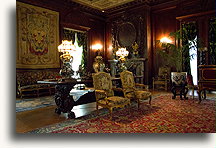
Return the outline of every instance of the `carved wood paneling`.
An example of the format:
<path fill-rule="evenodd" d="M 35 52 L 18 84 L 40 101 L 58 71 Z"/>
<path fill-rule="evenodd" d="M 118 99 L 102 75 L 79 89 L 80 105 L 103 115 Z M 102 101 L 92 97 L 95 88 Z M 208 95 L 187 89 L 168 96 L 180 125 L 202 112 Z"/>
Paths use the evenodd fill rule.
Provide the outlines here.
<path fill-rule="evenodd" d="M 147 46 L 146 43 L 147 38 L 146 35 L 146 21 L 144 17 L 140 15 L 123 15 L 117 20 L 112 22 L 111 26 L 111 33 L 113 52 L 115 58 L 115 53 L 119 47 L 126 47 L 129 52 L 129 54 L 128 58 L 134 57 L 133 56 L 133 50 L 132 45 L 135 41 L 137 43 L 139 47 L 138 49 L 138 53 L 140 57 L 144 57 L 144 51 L 145 51 Z"/>

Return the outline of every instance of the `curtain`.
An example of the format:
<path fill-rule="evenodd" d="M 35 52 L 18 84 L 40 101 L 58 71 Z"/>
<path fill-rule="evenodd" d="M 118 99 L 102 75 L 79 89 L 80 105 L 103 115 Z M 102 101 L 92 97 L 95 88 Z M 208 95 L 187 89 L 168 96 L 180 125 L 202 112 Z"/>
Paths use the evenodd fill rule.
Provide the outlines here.
<path fill-rule="evenodd" d="M 182 38 L 183 52 L 184 50 L 183 55 L 183 71 L 185 71 L 189 74 L 191 74 L 190 61 L 190 54 L 189 52 L 191 47 L 189 46 L 191 46 L 191 42 L 188 41 L 190 41 L 194 42 L 196 38 L 198 35 L 197 25 L 196 22 L 188 22 L 190 23 L 186 23 L 182 24 Z M 197 45 L 197 43 L 194 43 L 194 45 Z"/>
<path fill-rule="evenodd" d="M 209 48 L 208 52 L 210 53 L 208 53 L 209 57 L 209 65 L 216 65 L 216 59 L 215 61 L 216 55 L 216 18 L 212 18 L 214 19 L 210 19 L 209 24 Z"/>
<path fill-rule="evenodd" d="M 86 33 L 78 32 L 77 31 L 78 45 L 79 46 L 83 46 L 83 51 L 81 65 L 82 69 L 85 69 L 87 65 L 87 59 L 86 61 L 87 55 L 87 37 Z"/>
<path fill-rule="evenodd" d="M 63 31 L 63 40 L 72 40 L 73 45 L 75 41 L 75 34 L 77 34 L 77 39 L 78 45 L 79 47 L 83 46 L 83 51 L 82 55 L 81 66 L 82 70 L 86 70 L 87 64 L 87 32 L 81 32 L 71 29 L 64 28 Z"/>
<path fill-rule="evenodd" d="M 63 40 L 72 40 L 73 45 L 75 41 L 75 34 L 76 32 L 72 30 L 68 29 L 65 29 L 64 27 L 63 32 Z"/>

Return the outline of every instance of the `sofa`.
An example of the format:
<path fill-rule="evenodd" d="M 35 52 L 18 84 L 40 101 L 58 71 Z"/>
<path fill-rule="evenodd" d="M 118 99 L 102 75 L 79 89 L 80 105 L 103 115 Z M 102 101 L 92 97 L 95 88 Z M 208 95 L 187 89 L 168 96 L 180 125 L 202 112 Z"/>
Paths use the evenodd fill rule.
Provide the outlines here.
<path fill-rule="evenodd" d="M 47 69 L 43 70 L 17 70 L 16 75 L 16 89 L 17 87 L 16 93 L 17 97 L 23 98 L 26 97 L 37 97 L 45 95 L 53 95 L 55 92 L 55 86 L 50 84 L 38 84 L 37 81 L 47 79 L 55 79 L 59 74 L 59 70 L 53 69 Z"/>

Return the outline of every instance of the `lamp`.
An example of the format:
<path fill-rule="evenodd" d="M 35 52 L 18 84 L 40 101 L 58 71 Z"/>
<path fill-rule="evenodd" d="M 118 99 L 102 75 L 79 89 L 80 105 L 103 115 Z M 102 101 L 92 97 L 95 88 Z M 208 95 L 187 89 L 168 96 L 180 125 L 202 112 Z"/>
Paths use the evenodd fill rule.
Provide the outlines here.
<path fill-rule="evenodd" d="M 165 44 L 170 43 L 173 41 L 169 39 L 170 38 L 164 37 L 160 39 L 160 42 Z"/>
<path fill-rule="evenodd" d="M 60 60 L 61 59 L 63 63 L 62 68 L 60 71 L 60 75 L 64 78 L 72 78 L 74 72 L 73 72 L 72 68 L 71 63 L 73 60 L 72 54 L 76 49 L 72 42 L 73 41 L 63 40 L 61 44 L 58 47 L 58 51 L 63 54 L 60 56 Z"/>
<path fill-rule="evenodd" d="M 117 52 L 116 51 L 116 56 L 118 56 L 120 61 L 123 62 L 125 62 L 126 59 L 124 58 L 127 57 L 129 53 L 126 49 L 127 48 L 119 48 Z"/>
<path fill-rule="evenodd" d="M 92 45 L 92 49 L 95 50 L 96 50 L 97 54 L 97 56 L 100 55 L 100 50 L 102 49 L 102 45 L 100 44 L 94 44 L 96 45 Z"/>
<path fill-rule="evenodd" d="M 116 52 L 116 56 L 120 57 L 119 58 L 120 64 L 120 70 L 122 71 L 127 69 L 125 65 L 124 64 L 126 60 L 125 56 L 126 57 L 127 57 L 129 53 L 126 49 L 127 48 L 119 48 Z"/>
<path fill-rule="evenodd" d="M 93 68 L 96 73 L 102 71 L 104 71 L 105 65 L 103 61 L 103 57 L 101 55 L 100 50 L 102 49 L 102 45 L 100 44 L 94 44 L 96 45 L 92 45 L 92 49 L 96 50 L 97 53 L 95 59 L 94 58 Z"/>

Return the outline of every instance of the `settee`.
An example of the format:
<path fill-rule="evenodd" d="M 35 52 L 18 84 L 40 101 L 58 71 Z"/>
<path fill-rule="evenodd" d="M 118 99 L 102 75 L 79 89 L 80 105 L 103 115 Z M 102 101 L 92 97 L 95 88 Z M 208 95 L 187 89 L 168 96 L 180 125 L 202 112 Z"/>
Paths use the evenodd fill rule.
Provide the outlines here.
<path fill-rule="evenodd" d="M 17 70 L 16 75 L 16 93 L 17 97 L 23 98 L 26 97 L 38 97 L 44 95 L 53 95 L 55 92 L 55 86 L 50 84 L 38 84 L 37 81 L 47 79 L 55 79 L 59 74 L 58 75 L 58 70 L 51 70 L 47 69 L 45 70 Z"/>

